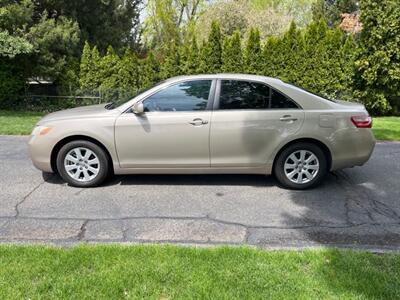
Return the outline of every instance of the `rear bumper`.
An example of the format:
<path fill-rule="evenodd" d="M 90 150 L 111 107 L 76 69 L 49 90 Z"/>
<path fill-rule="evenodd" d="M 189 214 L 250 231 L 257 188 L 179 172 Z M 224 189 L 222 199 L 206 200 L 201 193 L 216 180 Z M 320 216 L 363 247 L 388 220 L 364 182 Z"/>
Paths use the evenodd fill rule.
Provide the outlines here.
<path fill-rule="evenodd" d="M 30 156 L 34 166 L 38 169 L 45 172 L 53 173 L 54 171 L 51 165 L 51 152 L 53 148 L 53 141 L 47 137 L 37 136 L 31 136 L 28 143 Z"/>
<path fill-rule="evenodd" d="M 354 129 L 344 136 L 340 142 L 335 145 L 341 145 L 336 147 L 335 148 L 333 155 L 331 171 L 335 170 L 357 166 L 361 166 L 365 164 L 370 158 L 372 154 L 375 147 L 376 141 L 371 130 L 369 129 Z"/>

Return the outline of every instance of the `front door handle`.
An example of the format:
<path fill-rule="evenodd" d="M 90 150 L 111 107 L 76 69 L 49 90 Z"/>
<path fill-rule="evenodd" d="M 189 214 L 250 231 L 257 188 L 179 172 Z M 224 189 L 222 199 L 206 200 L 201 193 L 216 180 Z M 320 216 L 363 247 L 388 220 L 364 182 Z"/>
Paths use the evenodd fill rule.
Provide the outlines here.
<path fill-rule="evenodd" d="M 197 126 L 209 124 L 207 123 L 209 122 L 200 118 L 195 118 L 197 119 L 192 119 L 194 120 L 188 123 L 194 126 Z"/>
<path fill-rule="evenodd" d="M 298 120 L 297 118 L 293 117 L 290 115 L 285 115 L 279 119 L 281 120 L 279 121 L 286 122 L 293 122 Z"/>

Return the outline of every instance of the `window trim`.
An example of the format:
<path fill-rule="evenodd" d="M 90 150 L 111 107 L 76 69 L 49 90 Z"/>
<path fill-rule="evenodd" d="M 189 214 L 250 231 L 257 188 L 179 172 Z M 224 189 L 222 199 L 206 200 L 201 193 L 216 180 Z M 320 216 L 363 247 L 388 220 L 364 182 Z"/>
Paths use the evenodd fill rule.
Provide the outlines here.
<path fill-rule="evenodd" d="M 214 111 L 235 111 L 240 110 L 240 111 L 244 110 L 249 111 L 266 111 L 289 110 L 296 110 L 300 109 L 301 110 L 303 109 L 299 104 L 286 94 L 278 89 L 263 81 L 254 80 L 250 79 L 246 79 L 224 78 L 218 78 L 216 86 L 215 96 L 213 108 Z M 270 99 L 269 103 L 268 108 L 258 109 L 253 108 L 253 109 L 240 108 L 236 109 L 220 109 L 219 104 L 220 104 L 221 86 L 221 82 L 223 81 L 237 81 L 252 82 L 264 85 L 268 87 L 269 87 L 270 91 L 270 96 L 269 94 Z M 271 103 L 272 89 L 280 93 L 286 97 L 291 101 L 298 107 L 296 108 L 278 108 L 278 109 L 270 107 Z"/>
<path fill-rule="evenodd" d="M 218 80 L 211 78 L 212 79 L 204 78 L 195 78 L 191 79 L 184 79 L 177 81 L 171 82 L 170 84 L 166 85 L 159 89 L 148 95 L 144 98 L 136 102 L 137 103 L 143 103 L 149 98 L 162 91 L 172 86 L 187 82 L 200 81 L 211 81 L 208 100 L 207 101 L 207 105 L 205 109 L 203 110 L 199 110 L 195 111 L 191 110 L 183 111 L 161 111 L 145 112 L 145 114 L 149 114 L 156 113 L 158 114 L 163 113 L 178 113 L 199 112 L 212 111 L 213 106 L 214 104 L 217 81 Z M 127 110 L 127 112 L 132 111 L 132 106 L 131 108 Z"/>

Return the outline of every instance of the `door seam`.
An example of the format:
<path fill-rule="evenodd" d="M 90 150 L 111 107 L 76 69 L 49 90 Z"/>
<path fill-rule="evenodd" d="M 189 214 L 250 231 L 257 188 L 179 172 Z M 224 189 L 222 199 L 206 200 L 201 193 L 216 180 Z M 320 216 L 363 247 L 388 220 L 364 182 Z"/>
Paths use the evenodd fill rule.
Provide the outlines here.
<path fill-rule="evenodd" d="M 213 110 L 211 110 L 209 126 L 208 142 L 209 156 L 209 168 L 211 168 L 211 130 L 212 124 Z"/>

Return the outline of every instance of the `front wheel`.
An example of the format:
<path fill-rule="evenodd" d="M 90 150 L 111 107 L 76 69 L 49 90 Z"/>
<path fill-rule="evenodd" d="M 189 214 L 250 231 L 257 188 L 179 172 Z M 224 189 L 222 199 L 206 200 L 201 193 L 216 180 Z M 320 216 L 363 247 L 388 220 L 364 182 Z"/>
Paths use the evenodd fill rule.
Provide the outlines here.
<path fill-rule="evenodd" d="M 316 145 L 309 143 L 297 143 L 287 147 L 287 148 L 282 151 L 278 157 L 274 166 L 274 173 L 280 184 L 284 187 L 292 189 L 306 189 L 312 187 L 314 187 L 319 184 L 327 173 L 327 160 L 321 148 Z"/>
<path fill-rule="evenodd" d="M 105 151 L 97 145 L 91 142 L 83 140 L 79 140 L 77 141 L 73 141 L 68 143 L 61 148 L 57 156 L 57 168 L 60 175 L 66 182 L 73 186 L 80 187 L 93 187 L 99 185 L 106 179 L 109 172 L 109 163 Z"/>

